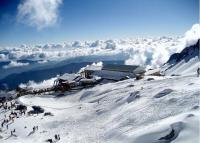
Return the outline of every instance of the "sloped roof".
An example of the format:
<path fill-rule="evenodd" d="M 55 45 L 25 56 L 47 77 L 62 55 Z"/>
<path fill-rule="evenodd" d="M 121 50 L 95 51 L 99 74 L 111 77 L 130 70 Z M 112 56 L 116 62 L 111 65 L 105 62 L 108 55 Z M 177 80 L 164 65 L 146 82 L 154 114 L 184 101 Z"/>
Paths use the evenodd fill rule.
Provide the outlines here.
<path fill-rule="evenodd" d="M 83 70 L 88 71 L 97 71 L 102 69 L 102 66 L 91 65 L 89 66 L 88 66 Z"/>
<path fill-rule="evenodd" d="M 57 78 L 59 79 L 67 81 L 71 81 L 75 80 L 78 76 L 77 74 L 73 74 L 65 73 L 65 74 Z"/>
<path fill-rule="evenodd" d="M 99 71 L 95 71 L 94 75 L 95 74 L 97 76 L 101 77 L 103 79 L 108 79 L 118 81 L 127 77 L 131 77 L 130 78 L 134 77 L 134 73 L 132 72 L 127 72 L 113 71 L 106 70 L 103 70 Z"/>
<path fill-rule="evenodd" d="M 135 65 L 124 65 L 110 64 L 105 64 L 107 65 L 103 65 L 102 70 L 114 71 L 127 72 L 132 72 L 141 66 Z M 141 71 L 143 68 L 140 68 Z"/>

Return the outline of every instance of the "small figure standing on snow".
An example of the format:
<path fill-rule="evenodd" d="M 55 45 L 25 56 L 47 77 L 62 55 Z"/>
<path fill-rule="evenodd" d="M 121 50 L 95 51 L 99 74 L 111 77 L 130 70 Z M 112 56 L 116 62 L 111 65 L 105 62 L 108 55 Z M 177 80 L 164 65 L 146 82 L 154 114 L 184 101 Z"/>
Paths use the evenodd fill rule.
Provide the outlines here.
<path fill-rule="evenodd" d="M 45 140 L 50 143 L 53 143 L 53 141 L 54 140 L 50 139 Z"/>
<path fill-rule="evenodd" d="M 58 133 L 57 137 L 59 141 L 60 139 L 60 135 Z"/>
<path fill-rule="evenodd" d="M 34 125 L 33 130 L 34 133 L 36 129 L 36 128 Z"/>
<path fill-rule="evenodd" d="M 56 133 L 55 136 L 54 135 L 56 142 L 58 139 L 58 137 Z"/>
<path fill-rule="evenodd" d="M 197 73 L 197 77 L 199 77 L 200 75 L 200 68 L 198 66 Z"/>

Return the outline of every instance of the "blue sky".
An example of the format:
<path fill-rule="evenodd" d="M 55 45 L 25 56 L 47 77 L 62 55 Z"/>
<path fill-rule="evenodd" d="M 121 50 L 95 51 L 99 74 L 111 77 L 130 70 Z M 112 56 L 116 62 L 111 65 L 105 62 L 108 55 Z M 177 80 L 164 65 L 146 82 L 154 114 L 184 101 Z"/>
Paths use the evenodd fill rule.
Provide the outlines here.
<path fill-rule="evenodd" d="M 47 0 L 0 0 L 0 46 L 8 46 L 24 44 L 39 44 L 67 42 L 77 40 L 91 40 L 104 39 L 136 37 L 169 36 L 182 35 L 194 24 L 199 22 L 198 18 L 199 16 L 199 0 L 52 0 L 55 2 L 49 3 L 40 1 L 49 1 Z"/>

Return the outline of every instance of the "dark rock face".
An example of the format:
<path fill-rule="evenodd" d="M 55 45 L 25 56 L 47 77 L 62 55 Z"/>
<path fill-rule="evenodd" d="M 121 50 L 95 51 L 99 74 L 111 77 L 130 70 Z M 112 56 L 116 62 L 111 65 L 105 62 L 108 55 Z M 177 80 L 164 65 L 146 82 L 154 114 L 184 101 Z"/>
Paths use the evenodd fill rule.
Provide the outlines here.
<path fill-rule="evenodd" d="M 27 106 L 23 105 L 18 105 L 15 110 L 27 110 Z"/>
<path fill-rule="evenodd" d="M 198 56 L 199 58 L 200 46 L 199 48 L 200 44 L 200 38 L 197 43 L 194 45 L 187 47 L 180 52 L 181 53 L 176 53 L 171 56 L 167 62 L 168 64 L 173 65 L 181 61 L 181 60 L 185 60 L 186 62 L 190 60 L 192 58 Z"/>
<path fill-rule="evenodd" d="M 158 139 L 160 141 L 155 143 L 170 143 L 178 137 L 180 133 L 183 129 L 184 127 L 184 123 L 182 122 L 175 122 L 177 123 L 173 123 L 171 126 L 171 130 L 170 133 L 165 136 Z"/>
<path fill-rule="evenodd" d="M 155 95 L 154 98 L 160 98 L 165 96 L 171 93 L 172 92 L 174 91 L 171 89 L 164 89 L 164 90 Z"/>
<path fill-rule="evenodd" d="M 135 91 L 134 93 L 133 91 L 127 99 L 127 102 L 130 103 L 136 99 L 138 99 L 140 96 L 140 92 L 139 91 Z"/>
<path fill-rule="evenodd" d="M 46 112 L 45 111 L 44 116 L 52 116 L 54 115 L 50 112 Z"/>
<path fill-rule="evenodd" d="M 160 138 L 159 140 L 168 140 L 172 139 L 175 135 L 175 130 L 173 128 L 169 134 L 165 136 Z"/>
<path fill-rule="evenodd" d="M 32 106 L 33 110 L 31 110 L 27 113 L 30 115 L 31 114 L 37 114 L 44 113 L 44 109 L 42 107 L 38 106 Z"/>

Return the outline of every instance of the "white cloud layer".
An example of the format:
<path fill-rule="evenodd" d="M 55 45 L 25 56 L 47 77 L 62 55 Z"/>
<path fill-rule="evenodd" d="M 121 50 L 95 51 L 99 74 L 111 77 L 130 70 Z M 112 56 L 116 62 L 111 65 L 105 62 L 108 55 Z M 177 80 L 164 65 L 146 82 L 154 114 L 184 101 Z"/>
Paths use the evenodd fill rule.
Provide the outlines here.
<path fill-rule="evenodd" d="M 45 80 L 41 82 L 37 83 L 33 81 L 29 81 L 28 83 L 24 84 L 23 83 L 18 86 L 22 88 L 33 89 L 37 89 L 35 90 L 40 89 L 42 89 L 49 88 L 53 86 L 54 82 L 57 78 L 58 77 L 53 77 L 55 78 L 51 78 L 47 80 Z"/>
<path fill-rule="evenodd" d="M 62 4 L 62 0 L 23 0 L 18 6 L 18 13 L 17 17 L 19 21 L 33 27 L 37 27 L 37 29 L 41 29 L 47 27 L 55 25 L 57 22 L 59 17 L 58 13 L 58 9 L 61 4 Z"/>
<path fill-rule="evenodd" d="M 10 48 L 8 54 L 3 57 L 9 57 L 9 60 L 31 60 L 38 61 L 36 60 L 49 61 L 54 61 L 59 60 L 70 59 L 78 57 L 84 57 L 85 61 L 96 61 L 117 60 L 121 60 L 125 61 L 125 64 L 132 64 L 149 65 L 153 67 L 159 66 L 166 62 L 171 54 L 178 51 L 179 49 L 183 49 L 184 44 L 181 43 L 181 38 L 158 37 L 158 38 L 131 39 L 119 40 L 109 40 L 103 41 L 100 40 L 92 42 L 79 42 L 77 41 L 73 43 L 63 44 L 49 44 L 41 46 L 28 46 L 24 45 L 20 47 L 16 48 Z"/>
<path fill-rule="evenodd" d="M 200 24 L 194 24 L 190 30 L 189 30 L 185 33 L 185 37 L 184 37 L 186 42 L 186 46 L 194 45 L 196 42 L 197 44 L 197 40 L 200 39 Z"/>
<path fill-rule="evenodd" d="M 83 60 L 92 62 L 96 61 L 117 60 L 122 60 L 126 62 L 124 63 L 130 65 L 134 64 L 138 64 L 152 68 L 156 68 L 160 66 L 166 62 L 172 54 L 180 51 L 186 47 L 186 43 L 193 44 L 197 41 L 198 37 L 198 29 L 199 25 L 194 25 L 185 35 L 184 37 L 174 37 L 172 38 L 168 37 L 146 38 L 134 39 L 112 40 L 100 40 L 88 42 L 89 41 L 82 41 L 84 42 L 76 41 L 71 43 L 57 44 L 51 44 L 30 46 L 24 45 L 20 47 L 10 48 L 2 48 L 5 52 L 0 54 L 0 59 L 11 61 L 15 60 L 25 60 L 42 61 L 46 62 L 50 61 L 63 60 L 67 60 L 69 59 L 83 57 L 82 59 L 78 59 L 77 62 L 83 62 Z M 44 63 L 42 62 L 38 62 L 39 64 Z"/>
<path fill-rule="evenodd" d="M 11 61 L 8 65 L 3 66 L 4 70 L 5 69 L 16 67 L 20 67 L 29 65 L 29 63 L 23 63 L 15 61 Z"/>

